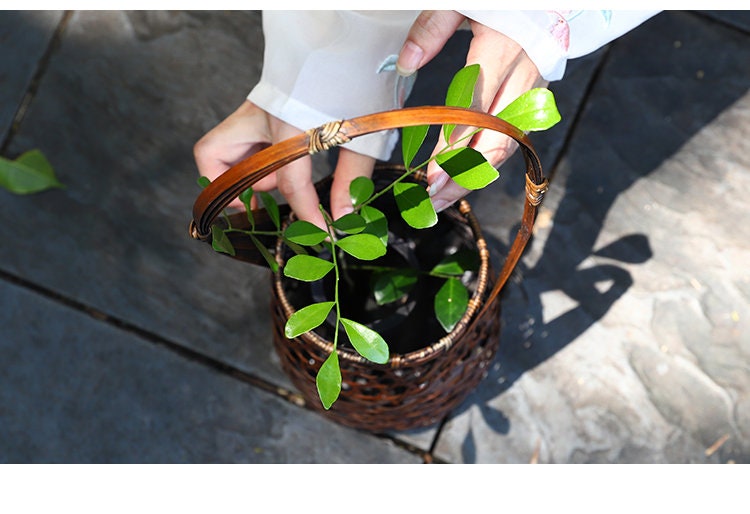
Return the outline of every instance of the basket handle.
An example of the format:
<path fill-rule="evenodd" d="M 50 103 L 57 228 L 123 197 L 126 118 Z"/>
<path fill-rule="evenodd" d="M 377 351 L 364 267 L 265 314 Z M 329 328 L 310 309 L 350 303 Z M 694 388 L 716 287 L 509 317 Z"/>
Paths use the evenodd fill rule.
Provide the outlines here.
<path fill-rule="evenodd" d="M 531 235 L 538 207 L 549 184 L 543 173 L 540 160 L 528 137 L 514 126 L 492 115 L 459 107 L 423 106 L 382 112 L 341 121 L 330 122 L 301 134 L 261 150 L 232 167 L 203 189 L 193 205 L 193 219 L 190 225 L 190 234 L 195 239 L 206 240 L 210 238 L 212 224 L 226 206 L 243 191 L 271 173 L 301 157 L 345 143 L 356 137 L 375 132 L 409 126 L 454 124 L 471 126 L 500 132 L 514 139 L 519 145 L 526 164 L 526 195 L 522 223 L 515 238 L 492 291 L 485 305 L 489 305 L 493 301 L 509 278 Z M 479 251 L 489 251 L 484 247 Z"/>

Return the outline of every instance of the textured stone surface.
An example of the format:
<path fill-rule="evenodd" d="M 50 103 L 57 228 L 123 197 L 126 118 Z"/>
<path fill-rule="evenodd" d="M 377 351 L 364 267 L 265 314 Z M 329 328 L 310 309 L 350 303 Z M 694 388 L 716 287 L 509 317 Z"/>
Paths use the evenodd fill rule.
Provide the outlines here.
<path fill-rule="evenodd" d="M 3 238 L 22 231 L 25 235 L 14 252 L 3 259 L 3 269 L 118 317 L 243 368 L 279 380 L 284 378 L 272 363 L 272 346 L 253 341 L 269 341 L 267 272 L 226 259 L 218 260 L 209 247 L 190 240 L 187 229 L 193 202 L 199 190 L 191 144 L 240 104 L 259 74 L 258 48 L 262 49 L 259 13 L 164 13 L 105 11 L 74 12 L 11 149 L 15 152 L 38 146 L 49 157 L 66 189 L 32 197 L 3 199 Z M 256 50 L 248 57 L 246 47 Z"/>
<path fill-rule="evenodd" d="M 0 259 L 0 368 L 0 459 L 12 462 L 420 462 L 419 453 L 434 447 L 435 458 L 449 462 L 750 462 L 750 359 L 747 207 L 750 106 L 750 60 L 746 17 L 729 13 L 663 13 L 606 49 L 571 63 L 565 81 L 552 84 L 565 122 L 547 133 L 531 135 L 554 181 L 538 217 L 535 235 L 504 296 L 501 351 L 486 380 L 443 427 L 392 435 L 416 450 L 332 424 L 240 379 L 234 368 L 281 388 L 289 387 L 270 345 L 268 273 L 222 257 L 187 237 L 187 224 L 197 189 L 191 144 L 238 105 L 260 75 L 263 43 L 258 12 L 75 11 L 64 25 L 60 42 L 44 68 L 38 91 L 5 153 L 13 155 L 37 146 L 47 154 L 67 188 L 22 198 L 0 192 L 0 236 L 5 242 Z M 0 123 L 15 112 L 62 13 L 28 12 L 17 25 L 0 16 L 0 35 L 23 34 L 13 52 L 0 53 L 2 80 Z M 470 198 L 497 262 L 503 256 L 520 217 L 522 182 L 517 155 L 503 170 L 504 181 Z M 442 58 L 423 71 L 411 103 L 441 103 L 448 74 L 461 67 L 468 34 L 458 34 Z M 208 358 L 185 358 L 180 346 Z"/>
<path fill-rule="evenodd" d="M 747 438 L 745 392 L 750 382 L 747 277 L 750 247 L 746 224 L 750 211 L 743 199 L 750 191 L 747 133 L 750 112 L 748 36 L 684 13 L 664 13 L 615 43 L 562 161 L 537 227 L 536 237 L 519 273 L 523 280 L 506 291 L 502 350 L 488 378 L 442 433 L 435 452 L 447 460 L 469 462 L 603 462 L 721 462 L 750 460 L 750 442 Z M 727 434 L 728 438 L 718 451 L 707 457 L 705 450 Z"/>
<path fill-rule="evenodd" d="M 5 283 L 0 284 L 0 354 L 0 463 L 38 462 L 111 463 L 145 462 L 168 463 L 334 463 L 418 463 L 417 457 L 384 439 L 363 436 L 358 432 L 335 425 L 314 414 L 242 382 L 174 354 L 168 350 L 33 293 Z"/>
<path fill-rule="evenodd" d="M 19 107 L 37 69 L 40 60 L 46 51 L 55 29 L 62 16 L 61 12 L 41 12 L 5 11 L 0 14 L 0 47 L 2 47 L 2 66 L 0 70 L 0 144 L 5 141 L 12 124 L 13 118 Z"/>

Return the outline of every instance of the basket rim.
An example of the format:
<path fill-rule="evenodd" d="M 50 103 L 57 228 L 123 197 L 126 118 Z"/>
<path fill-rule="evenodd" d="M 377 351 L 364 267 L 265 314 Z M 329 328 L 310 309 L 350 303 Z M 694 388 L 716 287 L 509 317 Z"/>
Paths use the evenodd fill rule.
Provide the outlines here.
<path fill-rule="evenodd" d="M 395 368 L 429 360 L 452 347 L 466 332 L 482 305 L 482 299 L 488 287 L 491 267 L 490 256 L 487 243 L 482 233 L 481 228 L 469 202 L 464 198 L 445 210 L 460 214 L 457 219 L 463 218 L 465 223 L 469 226 L 478 249 L 480 258 L 480 263 L 477 275 L 477 285 L 468 303 L 467 310 L 451 331 L 436 341 L 420 349 L 403 354 L 397 353 L 390 353 L 389 360 L 381 366 L 389 366 Z M 273 285 L 278 299 L 287 319 L 296 311 L 289 301 L 282 285 L 283 254 L 282 250 L 283 242 L 279 238 L 276 248 L 276 256 L 280 269 L 273 274 Z M 294 338 L 302 338 L 314 344 L 327 353 L 335 351 L 333 343 L 317 334 L 314 329 Z M 378 365 L 364 358 L 353 349 L 337 347 L 335 349 L 339 357 L 354 362 Z M 424 182 L 425 173 L 415 173 L 414 179 Z"/>

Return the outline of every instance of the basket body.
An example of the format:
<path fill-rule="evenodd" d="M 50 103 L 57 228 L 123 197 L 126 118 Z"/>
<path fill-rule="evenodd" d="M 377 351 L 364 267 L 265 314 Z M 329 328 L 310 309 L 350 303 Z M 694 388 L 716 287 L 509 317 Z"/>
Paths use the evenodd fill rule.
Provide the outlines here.
<path fill-rule="evenodd" d="M 319 399 L 315 379 L 320 367 L 333 349 L 331 326 L 328 332 L 318 329 L 291 340 L 284 335 L 284 325 L 293 311 L 312 300 L 294 301 L 296 289 L 313 287 L 287 278 L 280 272 L 273 275 L 271 307 L 275 348 L 284 371 L 305 399 L 308 406 L 325 414 L 340 424 L 372 432 L 413 429 L 436 424 L 461 403 L 486 375 L 488 368 L 498 349 L 500 302 L 496 297 L 488 309 L 482 309 L 487 292 L 493 285 L 491 267 L 486 252 L 469 286 L 472 291 L 472 307 L 455 329 L 446 335 L 433 318 L 432 301 L 436 287 L 422 286 L 408 314 L 382 313 L 391 320 L 370 320 L 385 327 L 385 333 L 378 327 L 391 348 L 391 358 L 387 364 L 376 364 L 365 360 L 352 348 L 342 344 L 346 337 L 339 337 L 338 357 L 342 376 L 342 392 L 328 412 L 324 410 Z M 416 250 L 412 260 L 422 262 L 440 258 L 439 252 L 461 247 L 479 254 L 481 231 L 468 203 L 463 200 L 460 210 L 454 207 L 440 215 L 439 231 L 414 230 L 403 224 L 397 230 L 396 237 L 408 240 Z M 279 243 L 276 254 L 283 268 L 284 251 Z M 394 212 L 395 205 L 378 205 L 387 212 Z"/>
<path fill-rule="evenodd" d="M 498 273 L 490 272 L 487 245 L 467 202 L 461 201 L 459 209 L 449 208 L 471 232 L 482 261 L 467 312 L 449 335 L 439 336 L 418 330 L 403 340 L 418 343 L 418 349 L 395 350 L 387 336 L 391 358 L 386 365 L 370 363 L 339 341 L 338 355 L 343 381 L 341 394 L 327 414 L 342 424 L 374 432 L 414 429 L 436 423 L 466 398 L 486 374 L 499 346 L 499 295 L 518 262 L 531 235 L 537 211 L 548 185 L 537 154 L 526 134 L 495 116 L 465 108 L 442 106 L 424 106 L 380 112 L 346 120 L 333 121 L 265 148 L 237 163 L 204 188 L 195 201 L 189 231 L 192 238 L 212 245 L 214 229 L 221 225 L 219 218 L 225 208 L 246 189 L 294 160 L 334 147 L 366 134 L 404 127 L 453 124 L 487 129 L 504 134 L 517 142 L 525 163 L 525 198 L 520 226 Z M 324 410 L 318 397 L 315 378 L 321 365 L 334 348 L 322 326 L 291 341 L 284 336 L 284 324 L 296 309 L 287 294 L 284 277 L 278 271 L 273 275 L 271 311 L 274 323 L 274 343 L 283 368 L 312 409 Z M 235 232 L 228 237 L 235 252 L 232 257 L 249 263 L 263 265 L 265 259 L 257 252 L 253 241 Z M 256 227 L 270 222 L 269 214 L 260 209 L 252 211 Z M 248 218 L 244 213 L 230 216 L 233 227 L 243 228 Z M 274 258 L 283 267 L 284 253 L 277 240 Z M 259 235 L 260 243 L 273 245 L 272 235 L 267 241 Z M 320 181 L 318 192 L 327 191 L 326 182 Z M 292 216 L 288 208 L 280 214 Z"/>
<path fill-rule="evenodd" d="M 471 393 L 486 375 L 499 346 L 499 325 L 500 303 L 496 300 L 481 319 L 448 349 L 433 353 L 424 360 L 404 359 L 397 365 L 381 365 L 352 359 L 354 352 L 338 349 L 342 378 L 342 392 L 338 399 L 328 411 L 324 410 L 318 397 L 315 379 L 318 370 L 328 355 L 309 333 L 291 340 L 284 337 L 283 328 L 287 318 L 274 286 L 272 305 L 275 348 L 284 371 L 305 399 L 307 405 L 343 425 L 372 432 L 401 431 L 429 426 L 439 422 Z"/>

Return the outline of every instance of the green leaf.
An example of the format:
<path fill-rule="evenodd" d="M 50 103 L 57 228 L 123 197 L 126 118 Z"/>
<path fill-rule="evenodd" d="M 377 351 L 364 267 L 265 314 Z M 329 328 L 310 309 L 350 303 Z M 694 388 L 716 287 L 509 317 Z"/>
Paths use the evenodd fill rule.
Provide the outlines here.
<path fill-rule="evenodd" d="M 436 160 L 443 170 L 447 172 L 456 183 L 465 188 L 471 190 L 481 189 L 494 181 L 499 177 L 499 173 L 485 158 L 480 152 L 472 148 L 464 147 L 437 154 Z"/>
<path fill-rule="evenodd" d="M 501 111 L 497 116 L 523 131 L 536 131 L 545 130 L 555 125 L 562 119 L 556 105 L 553 93 L 545 88 L 535 88 L 524 93 Z"/>
<path fill-rule="evenodd" d="M 366 226 L 366 221 L 362 216 L 356 213 L 348 213 L 337 220 L 331 225 L 336 229 L 348 234 L 356 234 L 362 232 Z"/>
<path fill-rule="evenodd" d="M 345 318 L 341 318 L 341 322 L 352 345 L 360 355 L 369 360 L 376 363 L 383 364 L 387 363 L 389 356 L 389 351 L 388 346 L 384 339 L 375 331 L 363 325 L 351 320 Z"/>
<path fill-rule="evenodd" d="M 209 178 L 204 176 L 200 176 L 197 180 L 197 184 L 202 188 L 204 188 L 208 186 L 211 182 Z"/>
<path fill-rule="evenodd" d="M 270 194 L 266 192 L 259 192 L 258 195 L 259 195 L 266 210 L 269 216 L 277 230 L 280 228 L 280 217 L 279 208 L 277 203 L 274 197 Z"/>
<path fill-rule="evenodd" d="M 226 253 L 234 257 L 236 254 L 235 250 L 226 234 L 223 229 L 216 225 L 211 226 L 212 238 L 212 248 L 216 251 Z"/>
<path fill-rule="evenodd" d="M 261 241 L 251 234 L 250 237 L 252 241 L 267 263 L 269 267 L 274 273 L 278 271 L 279 264 L 274 257 Z"/>
<path fill-rule="evenodd" d="M 472 104 L 475 87 L 480 71 L 480 64 L 472 64 L 460 69 L 454 76 L 448 88 L 446 95 L 445 105 L 458 107 L 469 108 Z"/>
<path fill-rule="evenodd" d="M 465 272 L 471 270 L 478 270 L 480 261 L 478 252 L 466 249 L 462 249 L 442 259 L 431 271 L 431 273 L 446 275 L 451 275 L 460 276 Z"/>
<path fill-rule="evenodd" d="M 348 236 L 337 241 L 336 245 L 350 255 L 361 260 L 374 260 L 386 254 L 386 247 L 379 238 L 371 234 L 360 233 Z"/>
<path fill-rule="evenodd" d="M 362 176 L 356 178 L 350 183 L 349 190 L 353 206 L 357 206 L 368 200 L 374 192 L 374 183 L 370 178 Z"/>
<path fill-rule="evenodd" d="M 448 88 L 446 96 L 445 105 L 450 106 L 468 108 L 472 106 L 474 92 L 480 69 L 480 64 L 474 64 L 465 67 L 458 71 L 454 76 Z M 456 126 L 452 124 L 443 125 L 444 138 L 448 143 L 450 140 L 450 136 Z"/>
<path fill-rule="evenodd" d="M 251 225 L 251 230 L 255 231 L 255 226 L 254 219 L 252 213 L 251 201 L 254 193 L 252 187 L 249 187 L 243 191 L 238 197 L 244 205 L 246 210 L 248 220 Z"/>
<path fill-rule="evenodd" d="M 291 241 L 285 239 L 285 243 L 295 254 L 300 255 L 308 255 L 308 252 L 301 246 Z"/>
<path fill-rule="evenodd" d="M 363 206 L 360 210 L 360 214 L 366 222 L 366 226 L 362 233 L 368 233 L 374 235 L 380 239 L 384 245 L 388 245 L 388 226 L 387 219 L 384 213 L 378 209 L 371 206 Z"/>
<path fill-rule="evenodd" d="M 405 268 L 406 269 L 391 270 L 376 272 L 373 276 L 373 284 L 372 289 L 378 306 L 398 300 L 412 290 L 418 279 L 418 274 L 416 270 Z"/>
<path fill-rule="evenodd" d="M 434 301 L 434 308 L 436 316 L 442 327 L 449 333 L 465 313 L 468 305 L 469 296 L 466 288 L 458 278 L 450 278 L 445 282 L 436 295 Z"/>
<path fill-rule="evenodd" d="M 31 150 L 21 155 L 15 161 L 0 157 L 0 186 L 15 194 L 30 194 L 53 188 L 61 188 L 65 187 L 56 178 L 52 166 L 40 150 Z"/>
<path fill-rule="evenodd" d="M 287 338 L 294 338 L 321 325 L 325 320 L 334 305 L 333 301 L 321 302 L 312 304 L 302 308 L 291 315 L 285 325 L 285 334 Z"/>
<path fill-rule="evenodd" d="M 341 390 L 342 378 L 337 354 L 334 350 L 328 357 L 321 366 L 316 377 L 316 384 L 321 403 L 327 411 L 337 399 Z"/>
<path fill-rule="evenodd" d="M 290 224 L 286 229 L 284 233 L 284 238 L 301 245 L 306 246 L 313 246 L 320 243 L 325 240 L 328 236 L 327 232 L 326 232 L 315 225 L 309 222 L 303 220 L 299 220 Z"/>
<path fill-rule="evenodd" d="M 312 282 L 322 278 L 334 268 L 334 263 L 317 257 L 306 255 L 295 255 L 288 260 L 283 271 L 285 276 L 299 280 L 308 282 Z"/>
<path fill-rule="evenodd" d="M 409 169 L 413 160 L 416 156 L 424 141 L 428 133 L 429 127 L 428 125 L 422 125 L 418 126 L 410 126 L 402 128 L 402 153 L 404 166 Z"/>
<path fill-rule="evenodd" d="M 419 229 L 434 226 L 437 222 L 438 218 L 427 192 L 424 188 L 418 184 L 411 182 L 399 182 L 394 185 L 393 191 L 397 205 L 402 217 L 411 227 Z"/>

